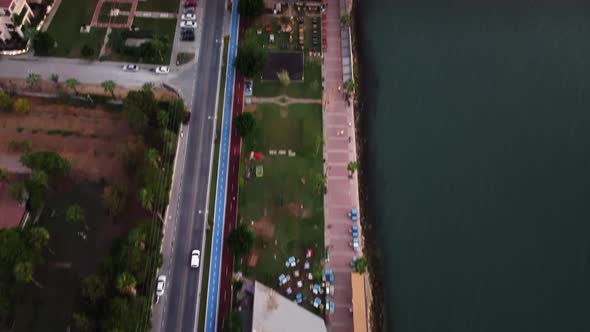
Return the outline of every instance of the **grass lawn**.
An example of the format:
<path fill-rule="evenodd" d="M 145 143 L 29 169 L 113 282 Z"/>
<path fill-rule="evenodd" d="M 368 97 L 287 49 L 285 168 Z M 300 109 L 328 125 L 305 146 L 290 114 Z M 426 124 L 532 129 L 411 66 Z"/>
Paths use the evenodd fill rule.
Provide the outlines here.
<path fill-rule="evenodd" d="M 140 30 L 152 32 L 155 35 L 167 36 L 169 41 L 168 47 L 162 55 L 163 60 L 155 63 L 158 64 L 169 65 L 174 39 L 174 35 L 177 21 L 174 19 L 165 19 L 143 18 L 136 17 L 133 21 L 133 25 L 137 26 Z M 130 62 L 140 62 L 138 58 L 122 54 L 114 54 L 114 53 L 106 57 L 108 60 Z M 145 63 L 147 61 L 141 61 Z"/>
<path fill-rule="evenodd" d="M 180 1 L 181 0 L 149 0 L 145 1 L 139 1 L 137 9 L 139 11 L 153 11 L 166 12 L 170 12 L 177 13 Z"/>
<path fill-rule="evenodd" d="M 272 97 L 284 94 L 290 97 L 297 98 L 310 98 L 321 99 L 322 95 L 321 63 L 319 59 L 312 59 L 306 55 L 305 57 L 304 70 L 304 78 L 303 82 L 293 82 L 287 87 L 286 92 L 279 81 L 267 81 L 263 82 L 258 78 L 254 79 L 253 95 L 257 97 Z"/>
<path fill-rule="evenodd" d="M 35 277 L 45 288 L 40 289 L 32 284 L 28 286 L 27 294 L 17 309 L 17 322 L 14 331 L 65 331 L 71 319 L 80 282 L 83 277 L 95 271 L 99 262 L 109 251 L 113 239 L 126 233 L 134 224 L 127 222 L 112 223 L 101 206 L 102 186 L 89 183 L 82 183 L 76 185 L 64 192 L 59 193 L 49 201 L 39 223 L 48 229 L 51 237 L 49 247 L 54 254 L 45 253 L 46 261 L 35 272 Z M 65 211 L 70 204 L 78 204 L 85 210 L 86 225 L 74 225 L 65 221 Z M 77 232 L 86 232 L 87 238 L 83 239 Z"/>
<path fill-rule="evenodd" d="M 279 274 L 288 272 L 284 265 L 287 257 L 294 256 L 303 262 L 306 248 L 312 248 L 315 256 L 309 260 L 312 266 L 320 263 L 324 252 L 323 187 L 318 179 L 322 176 L 322 121 L 321 106 L 314 104 L 298 104 L 282 107 L 275 104 L 259 104 L 254 114 L 257 121 L 257 130 L 250 139 L 244 142 L 242 155 L 247 155 L 252 151 L 260 151 L 265 158 L 254 163 L 263 166 L 263 176 L 258 178 L 252 170 L 250 179 L 240 179 L 239 212 L 242 221 L 253 227 L 257 235 L 255 249 L 258 259 L 257 265 L 252 268 L 241 266 L 248 275 L 276 289 Z M 295 157 L 268 154 L 270 150 L 291 150 L 297 153 Z M 255 166 L 242 164 L 242 169 Z"/>
<path fill-rule="evenodd" d="M 62 0 L 62 1 L 48 30 L 49 34 L 54 37 L 57 43 L 57 48 L 52 51 L 51 55 L 62 57 L 80 57 L 80 51 L 84 44 L 87 44 L 95 49 L 95 58 L 97 58 L 107 29 L 102 29 L 92 28 L 89 34 L 79 32 L 81 24 L 90 24 L 97 0 Z"/>

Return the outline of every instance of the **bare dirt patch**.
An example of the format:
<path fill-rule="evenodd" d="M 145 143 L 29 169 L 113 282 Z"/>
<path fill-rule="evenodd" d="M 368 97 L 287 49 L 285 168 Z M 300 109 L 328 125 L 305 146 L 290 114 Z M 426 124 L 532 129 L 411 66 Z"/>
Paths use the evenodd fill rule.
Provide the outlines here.
<path fill-rule="evenodd" d="M 298 218 L 304 219 L 309 217 L 311 216 L 311 212 L 309 208 L 307 209 L 301 204 L 292 202 L 288 203 L 286 207 L 289 212 L 293 215 Z"/>
<path fill-rule="evenodd" d="M 262 238 L 267 241 L 273 240 L 275 231 L 275 226 L 272 222 L 269 216 L 264 216 L 255 222 L 252 226 L 257 237 Z"/>
<path fill-rule="evenodd" d="M 32 106 L 29 114 L 25 115 L 14 113 L 0 113 L 0 154 L 15 154 L 9 150 L 9 142 L 13 140 L 17 141 L 28 140 L 31 144 L 33 150 L 49 150 L 57 152 L 72 162 L 72 176 L 98 182 L 102 176 L 111 183 L 118 183 L 123 186 L 129 182 L 124 171 L 124 147 L 131 134 L 127 124 L 122 114 L 108 112 L 98 107 L 91 109 L 61 104 L 57 104 L 55 100 L 39 98 L 27 98 Z"/>

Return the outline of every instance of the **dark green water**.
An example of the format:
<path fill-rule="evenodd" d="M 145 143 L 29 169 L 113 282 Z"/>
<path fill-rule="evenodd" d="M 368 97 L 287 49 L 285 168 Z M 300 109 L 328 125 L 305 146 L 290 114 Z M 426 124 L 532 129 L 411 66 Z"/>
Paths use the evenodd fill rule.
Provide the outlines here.
<path fill-rule="evenodd" d="M 368 174 L 371 215 L 378 231 L 378 246 L 383 256 L 387 331 L 590 331 L 590 2 L 582 6 L 569 1 L 411 0 L 360 0 L 362 51 L 368 161 L 363 166 Z"/>

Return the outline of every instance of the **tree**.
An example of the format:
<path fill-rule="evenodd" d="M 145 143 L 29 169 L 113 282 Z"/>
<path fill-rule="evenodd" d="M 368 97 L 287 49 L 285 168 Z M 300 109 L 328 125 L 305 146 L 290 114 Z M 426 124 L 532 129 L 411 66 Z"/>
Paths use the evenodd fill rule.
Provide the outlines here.
<path fill-rule="evenodd" d="M 152 192 L 146 188 L 141 188 L 138 193 L 138 199 L 141 206 L 146 209 L 151 210 L 152 208 L 152 202 L 154 198 L 153 192 Z"/>
<path fill-rule="evenodd" d="M 46 32 L 38 31 L 40 32 L 35 33 L 32 39 L 33 41 L 32 45 L 35 51 L 35 55 L 43 56 L 49 55 L 50 51 L 54 48 L 55 44 L 54 38 Z"/>
<path fill-rule="evenodd" d="M 277 76 L 282 86 L 286 89 L 289 85 L 291 81 L 290 82 L 290 77 L 288 71 L 284 70 L 277 73 Z"/>
<path fill-rule="evenodd" d="M 10 112 L 12 109 L 12 102 L 10 96 L 3 91 L 0 91 L 0 110 L 6 112 Z"/>
<path fill-rule="evenodd" d="M 8 170 L 5 168 L 0 167 L 0 182 L 5 182 L 8 178 Z"/>
<path fill-rule="evenodd" d="M 227 244 L 234 254 L 236 256 L 241 256 L 246 254 L 252 249 L 255 240 L 255 236 L 253 232 L 244 224 L 240 224 L 232 231 L 227 240 Z"/>
<path fill-rule="evenodd" d="M 237 131 L 239 136 L 243 138 L 251 134 L 254 130 L 256 124 L 254 116 L 249 112 L 245 112 L 238 115 L 235 119 L 235 127 Z"/>
<path fill-rule="evenodd" d="M 13 272 L 15 279 L 20 282 L 27 283 L 32 282 L 39 288 L 44 288 L 39 282 L 34 279 L 33 274 L 33 264 L 29 260 L 25 262 L 20 262 L 15 265 Z"/>
<path fill-rule="evenodd" d="M 12 197 L 13 198 L 18 201 L 21 202 L 26 198 L 26 191 L 24 183 L 20 182 L 15 182 L 10 185 L 10 186 L 9 190 Z"/>
<path fill-rule="evenodd" d="M 155 86 L 153 82 L 147 82 L 142 85 L 142 89 L 143 91 L 147 91 L 151 92 L 154 88 Z"/>
<path fill-rule="evenodd" d="M 51 73 L 50 80 L 52 81 L 57 85 L 55 86 L 59 86 L 59 75 L 57 73 L 53 73 L 52 75 Z"/>
<path fill-rule="evenodd" d="M 128 237 L 128 242 L 133 246 L 140 249 L 142 251 L 144 251 L 146 247 L 147 234 L 144 229 L 145 228 L 139 227 L 135 227 L 137 228 L 132 229 L 129 234 Z"/>
<path fill-rule="evenodd" d="M 77 79 L 74 78 L 70 78 L 66 80 L 65 83 L 66 86 L 74 91 L 76 95 L 78 94 L 77 87 L 80 83 Z"/>
<path fill-rule="evenodd" d="M 108 211 L 111 216 L 116 216 L 121 213 L 124 208 L 126 201 L 126 196 L 124 192 L 116 186 L 111 185 L 104 188 L 102 198 L 103 205 Z"/>
<path fill-rule="evenodd" d="M 90 58 L 91 57 L 95 54 L 95 50 L 90 45 L 86 44 L 84 44 L 81 50 L 81 55 L 86 58 Z"/>
<path fill-rule="evenodd" d="M 151 87 L 148 89 L 145 84 L 143 89 L 129 92 L 123 101 L 123 109 L 131 128 L 135 134 L 142 134 L 146 131 L 151 119 L 154 123 L 156 120 L 156 114 L 159 108 Z"/>
<path fill-rule="evenodd" d="M 113 99 L 115 98 L 114 91 L 116 84 L 115 82 L 111 80 L 108 80 L 101 83 L 101 87 L 104 89 L 105 93 L 110 93 Z"/>
<path fill-rule="evenodd" d="M 239 47 L 237 55 L 235 59 L 235 67 L 244 77 L 253 77 L 259 75 L 263 70 L 267 60 L 267 51 L 259 44 L 255 34 L 253 33 L 248 33 L 246 37 Z"/>
<path fill-rule="evenodd" d="M 102 279 L 99 275 L 93 274 L 86 277 L 82 280 L 81 288 L 82 296 L 92 304 L 96 303 L 105 297 L 106 293 L 106 281 Z"/>
<path fill-rule="evenodd" d="M 355 89 L 355 84 L 353 80 L 352 79 L 348 79 L 348 80 L 344 82 L 344 87 L 346 92 L 348 93 L 352 93 Z"/>
<path fill-rule="evenodd" d="M 241 0 L 238 5 L 238 11 L 240 15 L 248 19 L 252 19 L 258 17 L 264 13 L 264 0 Z"/>
<path fill-rule="evenodd" d="M 81 206 L 75 204 L 69 206 L 66 211 L 65 217 L 67 222 L 74 224 L 83 224 L 85 221 L 85 212 Z"/>
<path fill-rule="evenodd" d="M 358 161 L 350 161 L 347 166 L 347 169 L 351 175 L 356 171 L 359 169 L 359 165 Z"/>
<path fill-rule="evenodd" d="M 95 330 L 95 325 L 93 321 L 84 313 L 73 313 L 72 320 L 75 331 L 80 332 L 91 332 Z"/>
<path fill-rule="evenodd" d="M 344 14 L 346 15 L 341 16 L 340 21 L 342 26 L 348 27 L 350 24 L 351 18 L 349 14 Z"/>
<path fill-rule="evenodd" d="M 15 27 L 20 27 L 23 23 L 23 17 L 24 15 L 13 14 L 12 19 L 13 23 Z"/>
<path fill-rule="evenodd" d="M 38 84 L 41 80 L 41 75 L 37 73 L 29 73 L 26 78 L 26 81 L 29 87 L 30 88 L 32 89 L 33 87 L 38 85 Z"/>
<path fill-rule="evenodd" d="M 22 98 L 19 98 L 15 100 L 14 104 L 14 108 L 17 113 L 20 113 L 25 114 L 29 113 L 30 109 L 31 108 L 29 103 L 26 99 Z"/>
<path fill-rule="evenodd" d="M 22 156 L 21 159 L 24 165 L 34 170 L 36 169 L 45 171 L 49 177 L 64 176 L 68 174 L 71 168 L 70 162 L 66 159 L 62 158 L 59 154 L 51 151 L 38 151 L 36 152 L 27 154 Z"/>
<path fill-rule="evenodd" d="M 117 290 L 123 294 L 134 296 L 135 296 L 136 292 L 136 281 L 134 277 L 130 273 L 124 272 L 117 277 L 116 284 Z"/>
<path fill-rule="evenodd" d="M 358 257 L 354 262 L 353 267 L 356 273 L 363 274 L 367 271 L 368 263 L 365 257 Z"/>
<path fill-rule="evenodd" d="M 26 239 L 29 246 L 34 249 L 39 253 L 40 253 L 42 249 L 48 244 L 50 239 L 50 235 L 48 231 L 43 227 L 39 226 L 35 226 L 30 228 L 26 234 L 27 235 Z"/>
<path fill-rule="evenodd" d="M 29 180 L 28 181 L 34 186 L 45 189 L 48 188 L 48 178 L 47 173 L 42 170 L 36 169 L 34 169 L 31 174 L 31 176 Z"/>

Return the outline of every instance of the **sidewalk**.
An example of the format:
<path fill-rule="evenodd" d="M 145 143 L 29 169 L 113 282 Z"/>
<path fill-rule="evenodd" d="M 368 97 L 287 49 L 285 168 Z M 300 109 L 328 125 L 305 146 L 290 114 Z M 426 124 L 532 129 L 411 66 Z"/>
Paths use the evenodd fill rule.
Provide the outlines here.
<path fill-rule="evenodd" d="M 347 169 L 348 162 L 356 160 L 356 143 L 354 123 L 354 112 L 352 106 L 347 103 L 342 94 L 343 78 L 347 71 L 343 71 L 347 64 L 343 62 L 343 48 L 349 46 L 342 44 L 342 31 L 340 21 L 340 0 L 326 0 L 327 7 L 326 12 L 327 49 L 324 53 L 324 64 L 322 68 L 324 81 L 323 108 L 325 170 L 327 175 L 327 193 L 324 200 L 325 216 L 325 244 L 328 249 L 330 259 L 324 268 L 333 270 L 336 291 L 331 300 L 334 304 L 334 312 L 327 323 L 328 331 L 353 331 L 353 319 L 351 311 L 352 303 L 351 269 L 350 264 L 354 256 L 361 253 L 364 239 L 360 239 L 360 248 L 358 253 L 354 252 L 350 244 L 352 240 L 349 230 L 354 223 L 348 218 L 347 213 L 350 209 L 355 208 L 359 209 L 358 188 L 358 180 L 356 174 L 350 180 Z M 363 211 L 359 211 L 361 219 Z M 360 223 L 356 223 L 360 228 Z"/>

